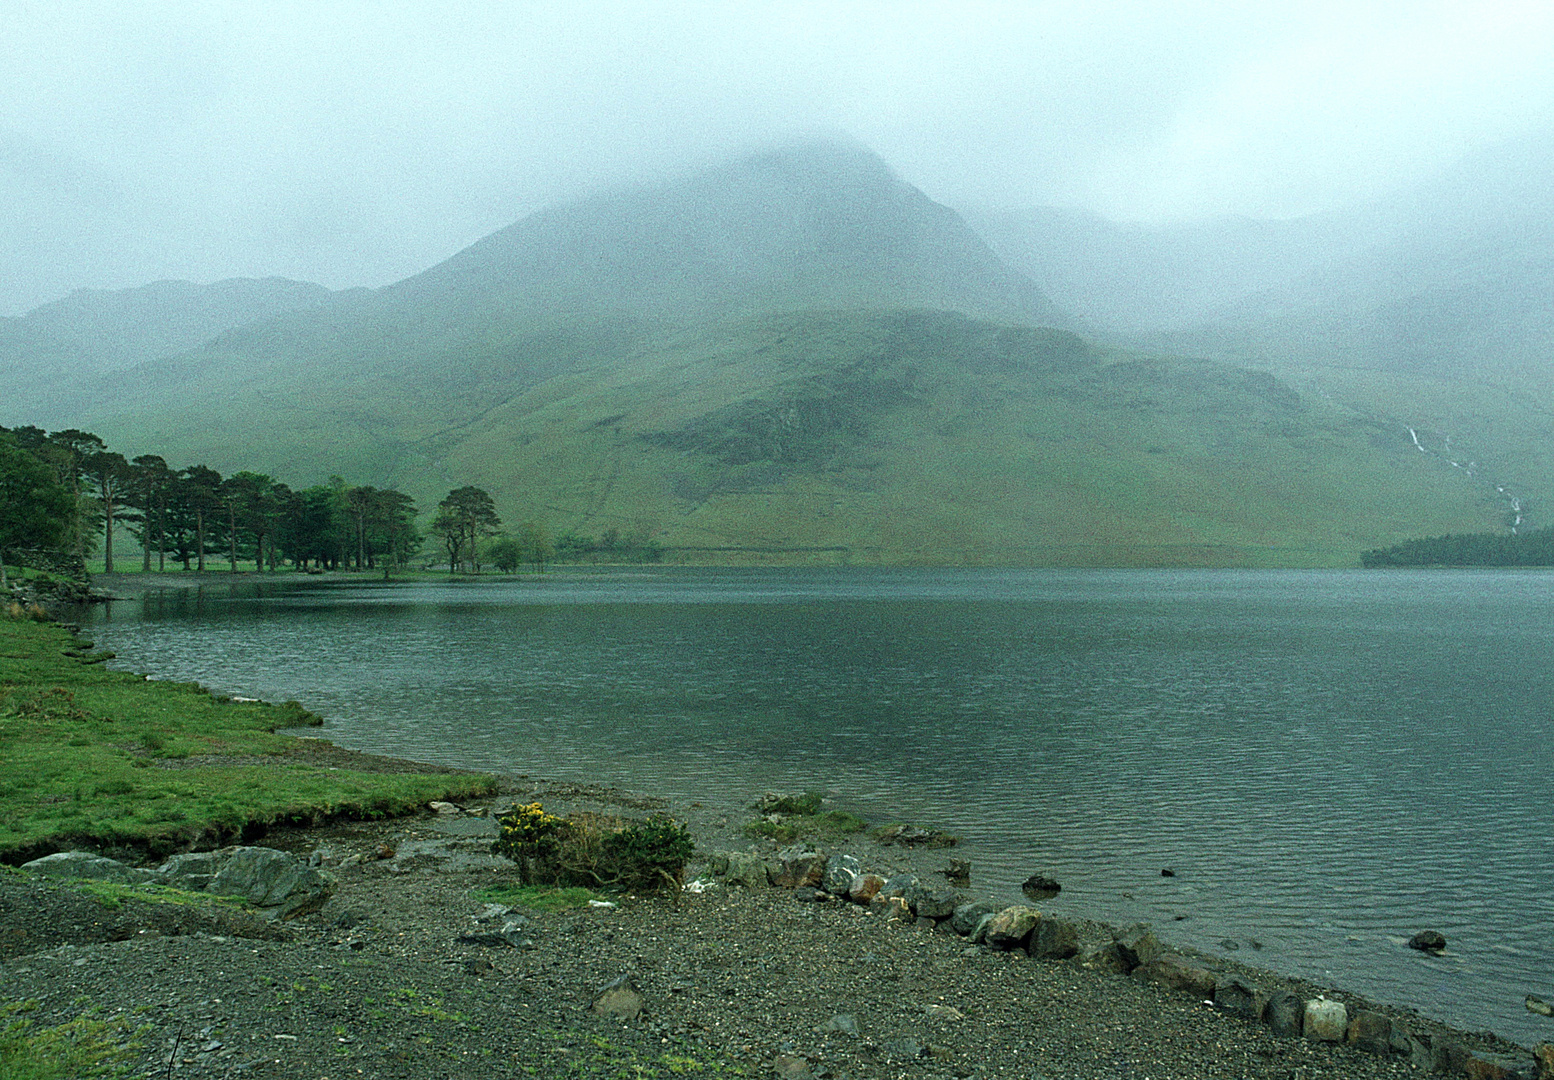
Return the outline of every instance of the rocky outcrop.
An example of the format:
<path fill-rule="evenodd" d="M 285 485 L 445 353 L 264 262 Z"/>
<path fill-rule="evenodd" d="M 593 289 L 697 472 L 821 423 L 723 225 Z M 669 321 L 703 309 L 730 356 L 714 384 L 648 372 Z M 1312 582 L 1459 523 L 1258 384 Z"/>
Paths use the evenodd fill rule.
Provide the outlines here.
<path fill-rule="evenodd" d="M 85 852 L 73 851 L 53 854 L 23 864 L 22 869 L 46 876 L 67 879 L 98 880 L 121 884 L 137 884 L 157 881 L 157 875 L 150 871 L 129 866 L 119 861 Z"/>
<path fill-rule="evenodd" d="M 103 880 L 126 884 L 159 884 L 188 891 L 243 898 L 269 918 L 290 919 L 320 909 L 336 889 L 333 876 L 288 853 L 264 847 L 231 847 L 217 851 L 176 855 L 154 871 L 132 867 L 112 859 L 81 852 L 60 853 L 27 863 L 22 868 L 55 877 Z"/>

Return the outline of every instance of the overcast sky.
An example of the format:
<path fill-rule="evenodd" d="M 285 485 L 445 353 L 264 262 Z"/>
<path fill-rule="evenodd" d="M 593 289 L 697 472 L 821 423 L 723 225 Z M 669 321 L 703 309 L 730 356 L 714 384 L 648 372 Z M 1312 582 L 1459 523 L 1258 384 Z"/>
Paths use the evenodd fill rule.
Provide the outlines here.
<path fill-rule="evenodd" d="M 1428 175 L 1477 147 L 1554 125 L 1554 5 L 1542 0 L 1348 2 L 946 3 L 663 3 L 253 2 L 5 1 L 0 41 L 0 314 L 17 314 L 81 287 L 126 287 L 169 276 L 200 281 L 279 274 L 339 286 L 384 284 L 416 272 L 544 204 L 637 179 L 655 179 L 817 131 L 843 131 L 880 153 L 906 179 L 950 206 L 1074 205 L 1126 220 L 1188 219 L 1208 215 L 1292 216 L 1337 206 Z"/>

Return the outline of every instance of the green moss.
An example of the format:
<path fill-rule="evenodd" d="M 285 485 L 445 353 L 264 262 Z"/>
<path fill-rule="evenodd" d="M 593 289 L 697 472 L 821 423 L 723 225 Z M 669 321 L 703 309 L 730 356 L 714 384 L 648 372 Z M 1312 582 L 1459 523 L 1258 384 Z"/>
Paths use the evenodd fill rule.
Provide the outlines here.
<path fill-rule="evenodd" d="M 0 1004 L 0 1080 L 64 1080 L 68 1078 L 93 1078 L 125 1075 L 140 1046 L 144 1030 L 132 1028 L 124 1019 L 101 1020 L 90 1014 L 84 1014 L 61 1025 L 39 1027 L 26 1015 L 36 1010 L 37 1001 Z"/>

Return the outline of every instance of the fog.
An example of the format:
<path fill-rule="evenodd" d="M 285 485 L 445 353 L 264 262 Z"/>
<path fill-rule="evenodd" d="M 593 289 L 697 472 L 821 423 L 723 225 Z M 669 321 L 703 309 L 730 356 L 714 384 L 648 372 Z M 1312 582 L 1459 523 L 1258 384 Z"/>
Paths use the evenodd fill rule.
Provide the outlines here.
<path fill-rule="evenodd" d="M 78 288 L 121 288 L 159 279 L 282 275 L 339 287 L 385 284 L 416 272 L 540 206 L 622 183 L 663 177 L 801 136 L 840 131 L 876 150 L 907 179 L 944 204 L 982 210 L 1050 205 L 1087 209 L 1117 220 L 1168 221 L 1218 216 L 1289 217 L 1342 207 L 1417 183 L 1483 147 L 1547 129 L 1554 114 L 1554 8 L 1542 3 L 1036 3 L 459 4 L 455 3 L 23 3 L 8 4 L 0 72 L 0 314 L 16 315 Z"/>

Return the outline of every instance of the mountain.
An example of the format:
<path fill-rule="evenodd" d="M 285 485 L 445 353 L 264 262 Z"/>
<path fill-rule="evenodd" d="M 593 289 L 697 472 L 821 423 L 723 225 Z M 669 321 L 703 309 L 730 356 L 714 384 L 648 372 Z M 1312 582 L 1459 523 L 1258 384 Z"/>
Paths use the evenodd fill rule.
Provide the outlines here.
<path fill-rule="evenodd" d="M 967 212 L 967 220 L 1001 258 L 1030 277 L 1050 297 L 1096 333 L 1119 340 L 1194 327 L 1251 298 L 1292 283 L 1316 267 L 1363 245 L 1368 237 L 1384 232 L 1385 222 L 1371 217 L 1361 222 L 1331 215 L 1283 222 L 1228 218 L 1181 224 L 1116 223 L 1086 211 L 1039 207 L 1021 210 L 983 210 Z"/>
<path fill-rule="evenodd" d="M 1197 313 L 1196 324 L 1159 325 L 1134 339 L 1146 347 L 1287 368 L 1315 366 L 1400 373 L 1501 378 L 1554 373 L 1554 193 L 1546 181 L 1554 165 L 1554 136 L 1544 135 L 1511 142 L 1469 157 L 1431 181 L 1343 214 L 1280 224 L 1300 255 L 1269 266 L 1273 274 L 1243 274 L 1241 294 L 1214 311 Z"/>
<path fill-rule="evenodd" d="M 1554 134 L 1520 139 L 1468 157 L 1434 179 L 1355 208 L 1287 221 L 1217 220 L 1164 226 L 1111 222 L 1089 214 L 1048 208 L 967 214 L 995 251 L 1105 340 L 1138 348 L 1292 369 L 1315 366 L 1401 373 L 1504 375 L 1554 367 L 1554 190 L 1546 181 L 1554 167 Z"/>
<path fill-rule="evenodd" d="M 98 432 L 123 453 L 159 452 L 175 463 L 262 470 L 299 485 L 331 476 L 405 490 L 428 508 L 451 488 L 474 483 L 490 491 L 508 522 L 540 521 L 553 533 L 649 535 L 680 560 L 1089 565 L 1337 565 L 1415 534 L 1493 528 L 1507 515 L 1510 497 L 1554 495 L 1554 462 L 1519 471 L 1510 449 L 1534 445 L 1537 416 L 1521 416 L 1485 438 L 1473 477 L 1412 441 L 1437 429 L 1384 394 L 1352 399 L 1233 364 L 1159 359 L 1085 339 L 1027 275 L 1008 266 L 960 217 L 900 180 L 877 157 L 849 144 L 812 143 L 763 154 L 669 183 L 605 193 L 533 214 L 405 282 L 229 328 L 193 350 L 103 374 L 73 391 L 67 423 Z"/>
<path fill-rule="evenodd" d="M 320 307 L 336 295 L 322 286 L 280 278 L 226 280 L 207 285 L 171 280 L 123 290 L 80 290 L 17 318 L 0 318 L 0 402 L 0 422 L 36 422 L 46 418 L 46 403 L 55 401 L 72 386 L 110 372 L 126 370 L 145 362 L 186 352 L 235 327 L 279 314 Z"/>
<path fill-rule="evenodd" d="M 961 217 L 901 180 L 874 154 L 846 143 L 812 142 L 762 154 L 670 184 L 633 189 L 539 212 L 474 244 L 445 262 L 388 290 L 391 296 L 474 307 L 496 303 L 508 309 L 627 312 L 639 315 L 734 314 L 793 309 L 931 308 L 1045 324 L 1061 320 L 1061 313 L 1023 276 L 1004 265 Z"/>

